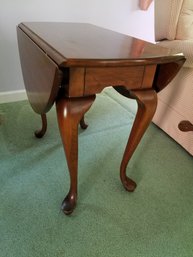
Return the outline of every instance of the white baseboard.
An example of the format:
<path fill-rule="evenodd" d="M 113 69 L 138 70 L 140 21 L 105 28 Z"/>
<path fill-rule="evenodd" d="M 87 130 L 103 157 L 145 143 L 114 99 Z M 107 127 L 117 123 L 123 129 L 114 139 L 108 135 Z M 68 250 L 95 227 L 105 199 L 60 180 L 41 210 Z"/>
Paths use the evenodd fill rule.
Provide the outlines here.
<path fill-rule="evenodd" d="M 27 99 L 27 95 L 25 90 L 18 90 L 16 91 L 10 91 L 4 92 L 0 92 L 0 103 L 4 103 L 13 102 L 25 100 Z"/>

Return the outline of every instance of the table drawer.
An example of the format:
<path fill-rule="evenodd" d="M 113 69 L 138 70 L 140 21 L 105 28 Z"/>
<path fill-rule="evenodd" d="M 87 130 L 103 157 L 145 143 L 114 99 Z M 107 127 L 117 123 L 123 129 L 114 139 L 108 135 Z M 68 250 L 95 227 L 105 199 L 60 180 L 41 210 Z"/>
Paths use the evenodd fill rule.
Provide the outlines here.
<path fill-rule="evenodd" d="M 98 93 L 102 91 L 105 87 L 110 86 L 114 86 L 119 85 L 127 87 L 129 89 L 137 89 L 141 87 L 143 79 L 144 71 L 144 66 L 135 66 L 133 67 L 112 67 L 90 68 L 86 68 L 85 77 L 85 87 L 84 94 L 86 95 Z"/>

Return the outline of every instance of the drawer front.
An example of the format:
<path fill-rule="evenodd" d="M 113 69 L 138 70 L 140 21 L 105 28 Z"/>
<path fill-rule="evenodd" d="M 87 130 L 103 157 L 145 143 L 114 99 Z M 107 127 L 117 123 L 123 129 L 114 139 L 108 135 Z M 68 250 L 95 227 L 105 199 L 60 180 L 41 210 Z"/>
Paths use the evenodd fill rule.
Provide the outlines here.
<path fill-rule="evenodd" d="M 86 68 L 85 77 L 85 87 L 84 94 L 87 95 L 98 93 L 102 91 L 105 87 L 112 86 L 124 86 L 129 89 L 136 89 L 141 88 L 143 80 L 144 72 L 144 66 L 136 66 L 132 67 L 116 67 Z"/>

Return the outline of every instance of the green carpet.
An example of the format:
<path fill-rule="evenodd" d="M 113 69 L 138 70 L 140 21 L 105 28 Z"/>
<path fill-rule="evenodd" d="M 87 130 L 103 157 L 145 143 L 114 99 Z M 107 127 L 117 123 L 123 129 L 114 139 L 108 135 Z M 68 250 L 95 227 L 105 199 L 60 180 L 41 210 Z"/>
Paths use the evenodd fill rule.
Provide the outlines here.
<path fill-rule="evenodd" d="M 129 193 L 124 190 L 119 179 L 119 168 L 122 156 L 135 114 L 136 106 L 134 102 L 118 95 L 110 88 L 97 97 L 95 102 L 85 117 L 90 127 L 85 131 L 79 130 L 79 195 L 77 208 L 71 216 L 65 216 L 60 210 L 60 205 L 69 188 L 69 176 L 57 125 L 55 107 L 48 113 L 48 131 L 43 139 L 36 139 L 33 135 L 33 131 L 40 127 L 40 118 L 32 110 L 27 101 L 3 104 L 0 105 L 0 257 L 130 257 L 193 257 L 193 158 L 182 148 L 158 128 L 151 124 L 136 151 L 127 169 L 128 175 L 136 181 L 138 186 L 134 193 Z"/>

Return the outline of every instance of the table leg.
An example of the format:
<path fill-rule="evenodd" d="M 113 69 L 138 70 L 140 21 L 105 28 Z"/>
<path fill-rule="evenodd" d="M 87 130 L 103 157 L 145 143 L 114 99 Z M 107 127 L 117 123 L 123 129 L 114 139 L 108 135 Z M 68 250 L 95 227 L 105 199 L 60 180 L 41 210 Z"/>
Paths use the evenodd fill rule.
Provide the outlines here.
<path fill-rule="evenodd" d="M 43 127 L 39 130 L 36 130 L 35 133 L 34 133 L 37 138 L 41 138 L 45 135 L 47 128 L 47 119 L 46 114 L 41 114 L 42 126 Z"/>
<path fill-rule="evenodd" d="M 129 98 L 136 99 L 136 100 L 138 104 L 138 109 L 134 123 L 129 137 L 123 157 L 121 164 L 120 171 L 120 177 L 123 185 L 126 190 L 131 192 L 135 190 L 136 186 L 136 184 L 134 181 L 127 177 L 126 172 L 127 165 L 133 154 L 136 148 L 145 132 L 152 119 L 156 109 L 157 105 L 157 95 L 155 91 L 153 90 L 148 90 L 134 91 L 130 92 L 124 88 L 122 87 L 116 87 L 115 89 L 121 94 Z"/>
<path fill-rule="evenodd" d="M 56 108 L 59 128 L 67 161 L 69 171 L 70 175 L 70 188 L 68 193 L 62 203 L 62 209 L 64 213 L 68 215 L 72 213 L 76 205 L 77 197 L 77 184 L 78 162 L 78 125 L 81 120 L 86 112 L 91 106 L 95 99 L 95 96 L 87 96 L 89 97 L 73 98 L 66 98 L 64 97 L 57 100 L 56 104 Z"/>
<path fill-rule="evenodd" d="M 86 129 L 88 126 L 85 122 L 84 117 L 85 116 L 83 116 L 80 121 L 80 126 L 82 129 Z"/>
<path fill-rule="evenodd" d="M 37 138 L 42 138 L 45 134 L 47 130 L 47 119 L 46 114 L 41 114 L 42 126 L 42 128 L 38 130 L 37 129 L 34 133 Z M 84 118 L 84 114 L 80 121 L 80 126 L 82 129 L 86 129 L 88 126 L 85 122 Z"/>

